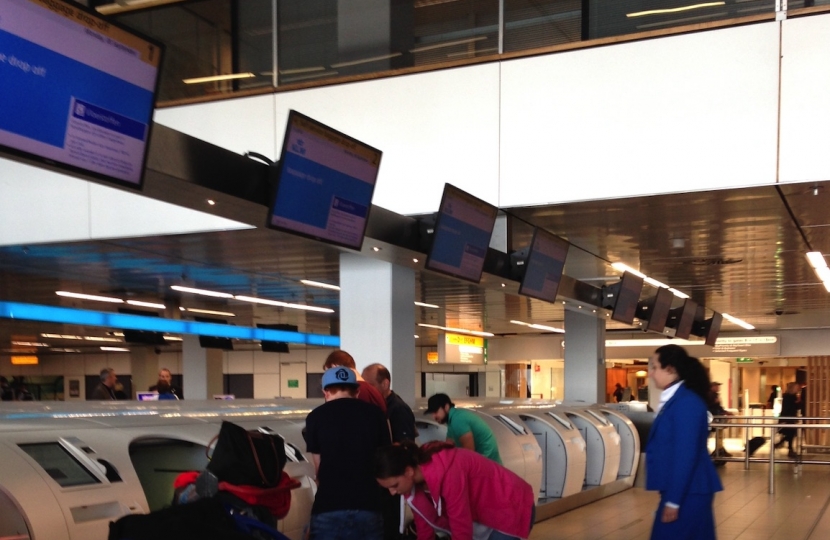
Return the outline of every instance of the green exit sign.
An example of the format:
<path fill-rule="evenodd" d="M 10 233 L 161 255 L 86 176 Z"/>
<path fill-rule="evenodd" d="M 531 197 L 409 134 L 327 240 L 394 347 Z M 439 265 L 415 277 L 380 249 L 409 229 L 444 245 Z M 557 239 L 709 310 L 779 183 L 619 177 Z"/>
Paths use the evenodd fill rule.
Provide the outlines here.
<path fill-rule="evenodd" d="M 299 380 L 295 379 L 288 379 L 288 385 L 287 383 L 288 388 L 299 388 Z"/>
<path fill-rule="evenodd" d="M 754 359 L 750 358 L 737 358 L 736 361 L 738 363 L 752 363 Z"/>

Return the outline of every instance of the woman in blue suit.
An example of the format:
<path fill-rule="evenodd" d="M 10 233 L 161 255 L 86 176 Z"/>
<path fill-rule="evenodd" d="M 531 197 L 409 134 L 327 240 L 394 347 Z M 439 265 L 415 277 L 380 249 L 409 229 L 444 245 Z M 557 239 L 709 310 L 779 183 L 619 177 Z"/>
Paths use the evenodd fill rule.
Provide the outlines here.
<path fill-rule="evenodd" d="M 655 420 L 650 431 L 646 452 L 647 489 L 659 491 L 661 496 L 651 536 L 651 540 L 712 540 L 716 539 L 713 506 L 714 493 L 723 489 L 707 449 L 708 431 L 707 400 L 710 390 L 709 376 L 702 364 L 695 358 L 689 356 L 683 348 L 676 345 L 667 345 L 657 349 L 649 363 L 649 376 L 662 393 Z"/>

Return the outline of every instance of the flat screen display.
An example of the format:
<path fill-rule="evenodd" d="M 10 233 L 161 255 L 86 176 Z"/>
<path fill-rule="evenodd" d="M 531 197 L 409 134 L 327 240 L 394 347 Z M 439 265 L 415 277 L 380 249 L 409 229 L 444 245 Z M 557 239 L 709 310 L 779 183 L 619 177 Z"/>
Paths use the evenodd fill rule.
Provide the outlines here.
<path fill-rule="evenodd" d="M 279 165 L 277 190 L 270 207 L 268 226 L 277 229 L 356 250 L 361 249 L 381 160 L 383 152 L 292 110 L 289 114 Z"/>
<path fill-rule="evenodd" d="M 705 344 L 711 346 L 715 346 L 719 333 L 723 317 L 720 313 L 714 311 L 713 317 L 706 322 L 706 329 L 704 337 L 705 339 Z"/>
<path fill-rule="evenodd" d="M 628 272 L 623 274 L 619 287 L 612 312 L 611 318 L 616 321 L 626 324 L 632 324 L 635 316 L 637 306 L 644 282 L 644 278 Z"/>
<path fill-rule="evenodd" d="M 668 288 L 660 287 L 658 290 L 651 307 L 646 330 L 657 332 L 662 332 L 665 328 L 674 295 Z"/>
<path fill-rule="evenodd" d="M 61 444 L 54 442 L 48 443 L 22 444 L 18 446 L 42 467 L 50 477 L 56 481 L 61 487 L 68 487 L 97 484 L 102 482 L 72 456 Z"/>
<path fill-rule="evenodd" d="M 671 321 L 676 330 L 675 334 L 675 338 L 686 339 L 690 337 L 698 306 L 697 303 L 690 299 L 686 299 L 682 307 L 672 310 Z"/>
<path fill-rule="evenodd" d="M 525 267 L 525 273 L 520 285 L 519 293 L 531 297 L 550 302 L 554 302 L 558 291 L 569 246 L 568 242 L 542 229 L 536 228 L 534 233 Z"/>
<path fill-rule="evenodd" d="M 230 338 L 199 335 L 199 342 L 201 347 L 225 350 L 233 350 L 233 342 Z M 201 317 L 194 317 L 194 320 L 198 322 L 218 324 L 229 324 L 224 320 Z"/>
<path fill-rule="evenodd" d="M 484 263 L 497 216 L 498 208 L 463 191 L 446 183 L 437 217 L 433 241 L 425 265 L 429 269 L 476 283 L 480 281 Z"/>
<path fill-rule="evenodd" d="M 0 150 L 8 155 L 84 176 L 102 179 L 138 189 L 142 187 L 144 169 L 163 47 L 159 44 L 117 25 L 78 5 L 60 0 L 3 0 L 0 4 L 0 99 L 3 109 L 0 119 Z"/>

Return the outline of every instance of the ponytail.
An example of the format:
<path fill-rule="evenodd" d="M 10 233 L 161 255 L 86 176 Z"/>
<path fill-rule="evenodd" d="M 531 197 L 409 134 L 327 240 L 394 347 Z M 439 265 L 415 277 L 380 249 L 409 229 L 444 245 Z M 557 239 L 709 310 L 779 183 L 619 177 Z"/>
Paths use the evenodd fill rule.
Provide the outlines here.
<path fill-rule="evenodd" d="M 453 448 L 452 444 L 442 441 L 433 441 L 420 447 L 412 441 L 406 441 L 380 448 L 376 451 L 374 463 L 374 477 L 380 479 L 384 479 L 403 475 L 407 467 L 416 468 L 420 465 L 430 462 L 433 455 L 446 449 Z"/>

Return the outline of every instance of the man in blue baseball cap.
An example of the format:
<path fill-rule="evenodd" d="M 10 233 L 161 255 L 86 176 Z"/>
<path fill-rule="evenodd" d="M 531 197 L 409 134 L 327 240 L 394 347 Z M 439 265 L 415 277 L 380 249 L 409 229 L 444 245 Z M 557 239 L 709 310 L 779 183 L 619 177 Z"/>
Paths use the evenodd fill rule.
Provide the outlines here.
<path fill-rule="evenodd" d="M 356 399 L 359 386 L 355 372 L 349 368 L 340 366 L 326 370 L 321 380 L 326 402 L 313 410 L 306 418 L 306 435 L 307 451 L 311 453 L 317 475 L 318 489 L 312 509 L 309 540 L 349 540 L 354 539 L 383 540 L 383 523 L 381 515 L 381 491 L 373 476 L 373 459 L 376 449 L 391 444 L 390 433 L 385 415 L 378 407 Z"/>

